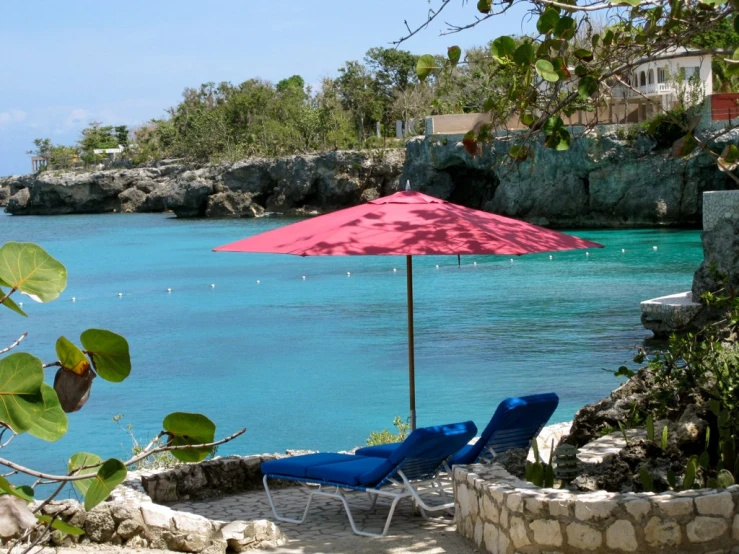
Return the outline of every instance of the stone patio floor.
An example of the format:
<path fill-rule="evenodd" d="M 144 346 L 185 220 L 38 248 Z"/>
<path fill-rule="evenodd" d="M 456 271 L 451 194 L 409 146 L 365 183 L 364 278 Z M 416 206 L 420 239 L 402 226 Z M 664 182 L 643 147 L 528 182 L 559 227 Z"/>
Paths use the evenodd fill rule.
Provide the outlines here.
<path fill-rule="evenodd" d="M 300 553 L 349 552 L 353 554 L 370 553 L 398 553 L 405 552 L 422 554 L 453 553 L 465 554 L 479 552 L 457 534 L 453 521 L 441 522 L 424 520 L 420 515 L 414 515 L 410 500 L 401 501 L 396 509 L 387 537 L 379 539 L 358 536 L 353 533 L 341 502 L 335 499 L 315 497 L 306 521 L 300 525 L 281 522 L 276 522 L 289 541 L 287 545 L 271 551 L 287 554 Z M 211 519 L 223 521 L 267 519 L 274 521 L 265 491 L 251 491 L 246 493 L 216 499 L 168 504 L 171 509 L 197 514 Z M 356 524 L 361 529 L 377 532 L 381 530 L 388 512 L 387 506 L 379 506 L 369 511 L 367 495 L 358 493 L 350 497 Z M 273 496 L 279 512 L 289 517 L 297 518 L 302 514 L 307 496 L 301 489 L 293 487 L 274 491 Z"/>

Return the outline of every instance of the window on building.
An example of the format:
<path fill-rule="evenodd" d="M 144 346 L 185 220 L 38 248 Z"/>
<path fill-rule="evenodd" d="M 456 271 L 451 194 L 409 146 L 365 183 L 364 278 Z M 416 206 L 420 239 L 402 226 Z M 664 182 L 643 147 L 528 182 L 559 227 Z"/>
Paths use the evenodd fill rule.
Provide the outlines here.
<path fill-rule="evenodd" d="M 700 67 L 698 66 L 694 66 L 690 67 L 686 67 L 685 70 L 685 77 L 687 80 L 694 79 L 699 79 L 700 77 Z"/>
<path fill-rule="evenodd" d="M 666 81 L 666 72 L 664 68 L 658 68 L 657 71 L 657 82 L 660 83 L 665 83 Z"/>
<path fill-rule="evenodd" d="M 654 73 L 652 69 L 651 68 L 648 72 L 648 84 L 650 85 L 654 83 Z"/>
<path fill-rule="evenodd" d="M 646 75 L 644 71 L 640 72 L 640 86 L 646 86 Z"/>

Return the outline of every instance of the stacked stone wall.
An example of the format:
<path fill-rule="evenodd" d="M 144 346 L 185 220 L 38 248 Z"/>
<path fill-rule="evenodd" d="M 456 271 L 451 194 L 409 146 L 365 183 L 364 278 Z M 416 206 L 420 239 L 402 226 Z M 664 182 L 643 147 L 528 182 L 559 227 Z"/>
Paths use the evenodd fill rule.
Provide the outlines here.
<path fill-rule="evenodd" d="M 474 465 L 454 468 L 457 531 L 484 551 L 496 554 L 562 553 L 567 554 L 596 553 L 654 553 L 658 552 L 689 553 L 739 553 L 739 485 L 722 490 L 708 489 L 663 493 L 579 493 L 557 489 L 542 489 L 513 477 L 500 466 Z"/>

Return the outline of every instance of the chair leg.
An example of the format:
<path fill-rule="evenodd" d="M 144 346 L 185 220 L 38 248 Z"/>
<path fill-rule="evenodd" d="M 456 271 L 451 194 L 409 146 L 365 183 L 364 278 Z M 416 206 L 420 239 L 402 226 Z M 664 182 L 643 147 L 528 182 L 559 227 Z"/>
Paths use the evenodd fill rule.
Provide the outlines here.
<path fill-rule="evenodd" d="M 406 496 L 402 495 L 399 495 L 394 498 L 391 504 L 385 524 L 381 533 L 373 533 L 366 531 L 362 531 L 358 529 L 353 518 L 350 507 L 342 490 L 335 496 L 342 501 L 352 529 L 356 535 L 378 538 L 386 536 L 395 510 L 400 500 Z M 378 495 L 372 495 L 375 497 L 375 502 Z"/>
<path fill-rule="evenodd" d="M 278 513 L 268 485 L 268 477 L 265 475 L 263 479 L 263 484 L 274 516 L 276 520 L 297 524 L 302 524 L 306 519 L 315 491 L 310 491 L 307 502 L 301 519 L 294 519 L 279 515 Z M 319 490 L 320 492 L 320 485 Z"/>

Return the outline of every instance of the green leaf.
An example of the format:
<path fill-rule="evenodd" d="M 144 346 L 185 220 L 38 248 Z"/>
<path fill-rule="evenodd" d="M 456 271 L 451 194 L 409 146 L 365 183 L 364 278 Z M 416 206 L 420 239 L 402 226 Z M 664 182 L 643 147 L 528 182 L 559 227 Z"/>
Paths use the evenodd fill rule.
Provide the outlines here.
<path fill-rule="evenodd" d="M 563 129 L 558 132 L 559 136 L 559 140 L 555 148 L 558 151 L 566 151 L 570 149 L 571 143 L 571 138 L 570 134 L 567 130 Z"/>
<path fill-rule="evenodd" d="M 646 424 L 646 428 L 647 438 L 649 442 L 654 442 L 655 438 L 655 431 L 654 426 L 653 417 L 651 414 L 647 417 Z"/>
<path fill-rule="evenodd" d="M 7 292 L 0 287 L 0 298 L 5 298 L 1 304 L 22 316 L 27 318 L 27 315 L 15 302 L 10 296 L 6 297 Z"/>
<path fill-rule="evenodd" d="M 54 388 L 43 382 L 41 388 L 43 403 L 43 410 L 39 415 L 28 432 L 35 437 L 50 442 L 54 442 L 58 440 L 66 434 L 68 427 L 68 419 L 62 408 Z"/>
<path fill-rule="evenodd" d="M 19 498 L 28 503 L 32 502 L 34 499 L 34 490 L 27 486 L 15 487 L 4 477 L 0 476 L 0 492 L 4 494 L 9 494 Z"/>
<path fill-rule="evenodd" d="M 672 149 L 672 156 L 678 158 L 687 156 L 694 152 L 698 146 L 698 143 L 692 133 L 689 133 L 674 142 Z"/>
<path fill-rule="evenodd" d="M 719 7 L 725 4 L 727 0 L 700 0 L 701 3 L 708 6 L 714 7 Z"/>
<path fill-rule="evenodd" d="M 734 485 L 735 481 L 734 477 L 731 472 L 725 469 L 723 469 L 718 472 L 717 477 L 718 487 L 725 488 Z"/>
<path fill-rule="evenodd" d="M 698 462 L 701 467 L 705 469 L 708 469 L 710 461 L 709 453 L 705 451 L 698 457 Z"/>
<path fill-rule="evenodd" d="M 578 59 L 587 62 L 593 61 L 593 55 L 592 51 L 585 49 L 579 48 L 574 51 L 573 55 Z"/>
<path fill-rule="evenodd" d="M 175 412 L 167 416 L 163 422 L 163 428 L 170 436 L 168 444 L 172 446 L 195 445 L 209 443 L 214 441 L 216 427 L 214 423 L 204 415 L 180 412 Z M 212 448 L 196 448 L 172 451 L 173 456 L 182 462 L 200 462 L 212 452 Z"/>
<path fill-rule="evenodd" d="M 661 442 L 661 448 L 664 452 L 667 448 L 668 442 L 668 428 L 669 427 L 665 426 L 662 431 Z"/>
<path fill-rule="evenodd" d="M 671 469 L 669 469 L 666 473 L 666 477 L 669 487 L 674 490 L 677 486 L 677 480 L 675 472 Z"/>
<path fill-rule="evenodd" d="M 125 338 L 108 330 L 88 329 L 82 333 L 80 340 L 92 362 L 94 368 L 100 377 L 112 382 L 121 382 L 127 378 L 131 370 L 131 363 L 128 343 Z"/>
<path fill-rule="evenodd" d="M 520 145 L 515 145 L 510 148 L 508 155 L 517 161 L 522 162 L 528 158 L 530 154 L 530 150 L 528 147 Z"/>
<path fill-rule="evenodd" d="M 615 5 L 619 5 L 626 4 L 632 6 L 639 6 L 641 2 L 641 0 L 609 0 L 611 4 Z"/>
<path fill-rule="evenodd" d="M 519 46 L 513 53 L 513 59 L 516 64 L 520 66 L 525 67 L 530 66 L 533 62 L 535 58 L 535 51 L 533 45 L 530 43 L 524 43 Z"/>
<path fill-rule="evenodd" d="M 483 111 L 488 112 L 492 111 L 494 110 L 497 103 L 496 99 L 493 97 L 488 97 L 485 101 L 483 105 Z"/>
<path fill-rule="evenodd" d="M 62 335 L 57 341 L 56 346 L 56 352 L 62 367 L 79 375 L 82 375 L 91 368 L 88 359 L 80 349 Z"/>
<path fill-rule="evenodd" d="M 39 521 L 48 525 L 50 524 L 52 528 L 60 531 L 67 534 L 77 536 L 84 534 L 84 530 L 80 528 L 67 523 L 61 520 L 57 519 L 52 520 L 52 517 L 47 515 L 36 515 L 36 517 Z"/>
<path fill-rule="evenodd" d="M 646 468 L 642 467 L 640 470 L 639 474 L 642 486 L 645 492 L 654 492 L 654 485 L 652 476 Z"/>
<path fill-rule="evenodd" d="M 552 31 L 560 20 L 559 12 L 551 6 L 546 8 L 537 21 L 537 29 L 539 33 L 546 34 Z"/>
<path fill-rule="evenodd" d="M 38 302 L 46 302 L 56 299 L 66 286 L 67 280 L 67 272 L 65 267 L 38 245 L 31 243 L 8 242 L 0 248 L 0 279 L 10 287 L 18 290 Z"/>
<path fill-rule="evenodd" d="M 41 388 L 44 375 L 41 360 L 27 353 L 14 353 L 0 360 L 0 420 L 6 424 L 17 433 L 24 433 L 33 427 L 35 421 L 43 410 L 44 404 Z"/>
<path fill-rule="evenodd" d="M 91 473 L 94 467 L 102 464 L 103 460 L 98 456 L 94 454 L 84 452 L 80 452 L 73 455 L 68 462 L 68 471 L 70 475 L 78 473 Z M 92 478 L 88 479 L 73 481 L 74 487 L 85 497 L 89 488 L 93 482 Z M 87 469 L 80 469 L 81 468 L 89 468 Z"/>
<path fill-rule="evenodd" d="M 545 135 L 551 134 L 559 130 L 564 128 L 564 123 L 560 116 L 549 117 L 543 128 Z"/>
<path fill-rule="evenodd" d="M 697 456 L 692 456 L 689 460 L 687 464 L 683 482 L 683 489 L 686 490 L 693 488 L 695 481 L 697 469 Z"/>
<path fill-rule="evenodd" d="M 591 43 L 593 49 L 597 48 L 598 45 L 601 37 L 600 36 L 599 34 L 595 34 L 592 36 Z"/>
<path fill-rule="evenodd" d="M 416 69 L 416 74 L 420 81 L 423 81 L 429 76 L 437 69 L 436 62 L 435 58 L 431 55 L 427 54 L 419 57 L 417 62 Z"/>
<path fill-rule="evenodd" d="M 554 36 L 562 38 L 569 39 L 574 36 L 575 26 L 576 26 L 575 21 L 572 17 L 566 16 L 562 16 L 557 22 L 554 27 L 553 32 Z"/>
<path fill-rule="evenodd" d="M 545 464 L 543 470 L 544 468 L 543 482 L 542 486 L 545 488 L 554 488 L 554 470 L 552 466 L 548 464 Z"/>
<path fill-rule="evenodd" d="M 549 82 L 557 82 L 559 79 L 559 75 L 555 70 L 552 63 L 550 61 L 543 59 L 539 59 L 536 63 L 535 67 L 538 74 L 545 80 Z"/>
<path fill-rule="evenodd" d="M 99 469 L 95 478 L 93 478 L 85 496 L 85 509 L 89 511 L 96 506 L 108 498 L 113 490 L 125 480 L 127 473 L 126 466 L 119 460 L 112 458 L 105 461 Z"/>
<path fill-rule="evenodd" d="M 456 66 L 458 64 L 461 57 L 461 52 L 462 52 L 460 47 L 455 45 L 448 48 L 447 53 L 448 58 L 452 66 Z"/>
<path fill-rule="evenodd" d="M 489 13 L 492 9 L 492 0 L 479 0 L 477 4 L 477 8 L 479 12 L 485 14 Z"/>
<path fill-rule="evenodd" d="M 609 46 L 612 44 L 614 37 L 614 33 L 612 30 L 608 30 L 604 36 L 603 38 L 603 42 L 605 46 Z"/>
<path fill-rule="evenodd" d="M 565 62 L 564 58 L 558 57 L 554 59 L 553 58 L 552 63 L 553 67 L 560 79 L 568 79 L 572 76 Z"/>
<path fill-rule="evenodd" d="M 516 49 L 516 43 L 514 39 L 509 36 L 501 36 L 494 40 L 491 46 L 493 56 L 498 62 L 505 63 L 512 57 Z"/>
<path fill-rule="evenodd" d="M 525 112 L 521 114 L 520 119 L 523 124 L 529 127 L 535 122 L 535 118 L 533 114 L 529 112 Z"/>

